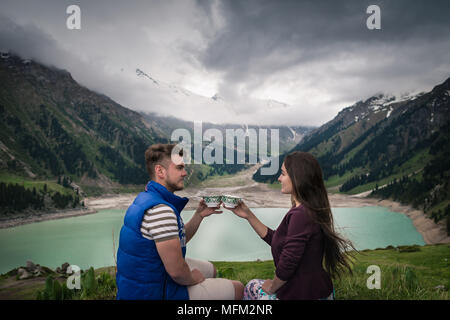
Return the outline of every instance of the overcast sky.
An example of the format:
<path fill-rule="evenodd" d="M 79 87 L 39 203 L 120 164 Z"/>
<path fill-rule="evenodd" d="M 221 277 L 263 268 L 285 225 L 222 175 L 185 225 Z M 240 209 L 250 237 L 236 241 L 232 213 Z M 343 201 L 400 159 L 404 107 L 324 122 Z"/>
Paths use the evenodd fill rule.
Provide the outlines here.
<path fill-rule="evenodd" d="M 12 50 L 25 57 L 68 70 L 79 83 L 107 95 L 127 108 L 157 112 L 189 120 L 261 124 L 311 125 L 318 126 L 334 118 L 341 109 L 380 92 L 396 94 L 428 90 L 450 77 L 450 1 L 371 0 L 287 1 L 225 0 L 221 1 L 163 0 L 158 1 L 54 0 L 0 0 L 0 50 Z M 231 113 L 222 104 L 216 109 L 199 100 L 178 101 L 166 93 L 170 85 L 182 87 L 208 99 L 217 93 L 233 108 Z M 69 30 L 66 26 L 66 7 L 76 3 L 81 9 L 81 30 Z M 365 23 L 369 15 L 365 9 L 373 3 L 381 8 L 381 30 L 369 30 Z M 167 87 L 162 91 L 135 73 L 137 67 Z M 274 100 L 288 104 L 265 106 L 260 100 Z"/>

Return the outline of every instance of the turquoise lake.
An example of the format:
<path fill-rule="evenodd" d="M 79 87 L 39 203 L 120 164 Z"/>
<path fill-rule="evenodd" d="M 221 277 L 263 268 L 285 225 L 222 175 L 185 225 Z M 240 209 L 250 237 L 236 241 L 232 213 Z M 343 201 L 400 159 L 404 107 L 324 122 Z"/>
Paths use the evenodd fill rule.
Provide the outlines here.
<path fill-rule="evenodd" d="M 91 266 L 95 268 L 114 265 L 114 245 L 117 251 L 119 234 L 123 221 L 125 210 L 102 210 L 95 214 L 41 222 L 0 230 L 0 273 L 4 273 L 16 267 L 25 265 L 27 260 L 52 268 L 56 268 L 66 261 L 85 269 Z M 270 247 L 260 239 L 246 221 L 237 217 L 230 211 L 224 209 L 222 214 L 210 216 L 204 220 L 193 239 L 187 244 L 187 257 L 216 261 L 237 261 L 272 260 Z M 408 217 L 400 213 L 391 212 L 383 207 L 366 207 L 362 208 L 332 208 L 336 226 L 341 234 L 352 240 L 357 250 L 381 248 L 391 245 L 396 246 L 400 245 L 425 244 L 423 238 Z M 252 210 L 262 222 L 272 229 L 276 229 L 289 208 L 257 208 Z M 193 214 L 192 210 L 182 212 L 182 218 L 186 224 Z"/>

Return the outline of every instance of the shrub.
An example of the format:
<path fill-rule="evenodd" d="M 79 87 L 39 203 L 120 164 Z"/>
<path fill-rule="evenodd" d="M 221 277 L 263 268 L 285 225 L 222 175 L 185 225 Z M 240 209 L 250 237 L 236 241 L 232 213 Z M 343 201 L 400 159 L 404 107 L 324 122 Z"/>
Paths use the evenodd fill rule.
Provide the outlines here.
<path fill-rule="evenodd" d="M 409 290 L 415 290 L 418 286 L 418 281 L 417 276 L 413 269 L 409 267 L 406 267 L 405 274 L 405 287 Z"/>
<path fill-rule="evenodd" d="M 37 300 L 65 300 L 72 299 L 73 294 L 72 290 L 68 289 L 65 283 L 61 285 L 57 279 L 54 279 L 51 275 L 46 278 L 45 286 L 43 290 L 37 290 Z"/>
<path fill-rule="evenodd" d="M 416 252 L 420 251 L 420 247 L 417 245 L 414 245 L 410 246 L 398 246 L 397 248 L 399 252 Z"/>
<path fill-rule="evenodd" d="M 109 273 L 104 272 L 97 276 L 96 275 L 92 266 L 88 271 L 82 273 L 81 278 L 81 286 L 80 290 L 74 289 L 72 290 L 68 289 L 65 283 L 61 284 L 51 276 L 47 277 L 44 289 L 37 291 L 36 300 L 60 300 L 83 299 L 97 300 L 108 299 L 114 299 L 116 295 L 116 285 L 115 280 Z"/>

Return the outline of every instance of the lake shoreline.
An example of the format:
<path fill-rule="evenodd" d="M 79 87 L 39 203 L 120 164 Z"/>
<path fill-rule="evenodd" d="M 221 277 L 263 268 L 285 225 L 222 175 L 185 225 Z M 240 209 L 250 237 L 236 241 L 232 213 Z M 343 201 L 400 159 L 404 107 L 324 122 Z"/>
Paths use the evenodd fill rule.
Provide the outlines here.
<path fill-rule="evenodd" d="M 411 219 L 416 229 L 423 236 L 425 244 L 450 243 L 450 238 L 447 234 L 445 225 L 443 221 L 437 224 L 426 216 L 424 212 L 391 200 L 385 200 L 374 198 L 367 198 L 367 194 L 355 195 L 349 195 L 329 193 L 329 198 L 331 207 L 336 208 L 346 207 L 351 208 L 370 206 L 378 206 L 385 207 L 391 211 L 404 214 Z M 185 209 L 190 210 L 196 210 L 202 194 L 220 191 L 226 193 L 235 193 L 241 196 L 249 207 L 258 208 L 290 208 L 290 195 L 281 194 L 279 190 L 273 189 L 266 185 L 257 183 L 240 187 L 187 188 L 175 193 L 179 196 L 186 197 L 190 199 Z M 86 207 L 82 209 L 76 209 L 62 210 L 50 213 L 37 213 L 33 212 L 31 216 L 21 215 L 0 221 L 0 229 L 5 228 L 10 228 L 21 225 L 49 220 L 79 216 L 89 214 L 94 214 L 100 210 L 109 209 L 127 209 L 137 195 L 135 194 L 114 194 L 98 197 L 89 197 L 84 200 Z"/>
<path fill-rule="evenodd" d="M 8 228 L 12 228 L 18 226 L 27 224 L 59 219 L 80 216 L 97 213 L 99 211 L 94 209 L 88 208 L 80 208 L 76 209 L 68 209 L 48 212 L 44 213 L 45 212 L 34 211 L 27 213 L 26 212 L 14 215 L 9 218 L 0 220 L 0 229 Z"/>
<path fill-rule="evenodd" d="M 353 207 L 378 206 L 386 208 L 390 211 L 403 214 L 410 218 L 415 228 L 422 236 L 426 244 L 450 243 L 450 238 L 447 234 L 446 226 L 443 220 L 436 224 L 433 220 L 427 217 L 425 213 L 421 210 L 416 209 L 409 205 L 405 205 L 389 199 L 383 199 L 373 198 L 365 196 L 336 194 L 329 194 L 330 203 L 332 207 L 338 208 L 339 207 Z"/>

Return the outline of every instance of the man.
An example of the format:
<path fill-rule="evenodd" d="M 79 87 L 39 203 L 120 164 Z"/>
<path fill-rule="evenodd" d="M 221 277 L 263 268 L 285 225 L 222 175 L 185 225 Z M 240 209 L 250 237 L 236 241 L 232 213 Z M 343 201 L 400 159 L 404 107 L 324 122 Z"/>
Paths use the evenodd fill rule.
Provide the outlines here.
<path fill-rule="evenodd" d="M 243 293 L 243 286 L 241 282 L 225 279 L 215 278 L 216 270 L 210 262 L 190 259 L 185 259 L 186 245 L 195 234 L 202 220 L 209 215 L 222 213 L 217 208 L 208 208 L 202 199 L 198 207 L 190 221 L 185 226 L 180 214 L 189 200 L 178 196 L 173 193 L 184 188 L 184 179 L 187 175 L 183 158 L 183 149 L 179 149 L 173 144 L 157 144 L 149 147 L 145 153 L 146 166 L 150 177 L 150 181 L 143 192 L 138 195 L 125 214 L 124 221 L 120 234 L 119 246 L 117 256 L 117 270 L 116 281 L 118 290 L 116 299 L 153 299 L 157 300 L 170 299 L 178 300 L 197 299 L 242 299 Z"/>

